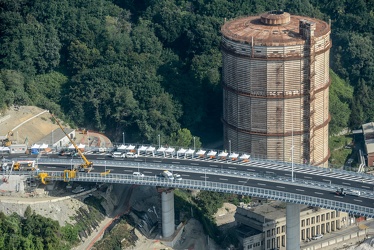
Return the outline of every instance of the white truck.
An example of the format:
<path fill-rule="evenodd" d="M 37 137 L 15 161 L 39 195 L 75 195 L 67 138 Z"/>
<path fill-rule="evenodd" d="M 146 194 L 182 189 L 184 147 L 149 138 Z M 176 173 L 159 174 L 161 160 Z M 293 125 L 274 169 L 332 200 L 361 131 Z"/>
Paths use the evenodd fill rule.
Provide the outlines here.
<path fill-rule="evenodd" d="M 164 170 L 161 174 L 166 178 L 170 180 L 174 180 L 173 174 L 169 171 L 168 170 Z"/>

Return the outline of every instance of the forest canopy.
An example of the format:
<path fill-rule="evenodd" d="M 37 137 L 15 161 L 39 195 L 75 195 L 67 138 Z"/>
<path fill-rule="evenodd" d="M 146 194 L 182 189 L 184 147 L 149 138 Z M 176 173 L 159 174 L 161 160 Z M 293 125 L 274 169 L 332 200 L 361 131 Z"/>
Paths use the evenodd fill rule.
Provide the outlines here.
<path fill-rule="evenodd" d="M 291 13 L 319 18 L 332 23 L 332 40 L 331 59 L 332 79 L 330 111 L 332 115 L 330 132 L 337 133 L 344 127 L 357 128 L 363 123 L 374 120 L 374 105 L 371 99 L 374 89 L 374 77 L 373 18 L 374 3 L 362 0 L 266 0 L 237 1 L 221 0 L 202 1 L 172 0 L 159 1 L 151 0 L 84 0 L 33 0 L 0 0 L 0 109 L 14 105 L 36 105 L 62 115 L 78 126 L 104 131 L 116 139 L 124 130 L 131 141 L 157 143 L 157 135 L 177 141 L 181 139 L 170 138 L 187 129 L 184 135 L 191 139 L 195 135 L 204 139 L 222 134 L 222 126 L 218 126 L 222 112 L 220 28 L 224 20 L 246 15 L 258 14 L 275 9 L 282 9 Z"/>

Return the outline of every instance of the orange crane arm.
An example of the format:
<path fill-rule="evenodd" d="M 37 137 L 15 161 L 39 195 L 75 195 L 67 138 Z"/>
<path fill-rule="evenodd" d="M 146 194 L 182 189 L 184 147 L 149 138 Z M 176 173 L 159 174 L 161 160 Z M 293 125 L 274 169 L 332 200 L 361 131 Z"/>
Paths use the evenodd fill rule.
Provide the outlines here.
<path fill-rule="evenodd" d="M 60 123 L 55 116 L 51 113 L 50 113 L 51 115 L 59 126 L 60 128 L 73 145 L 79 154 L 82 159 L 84 160 L 85 164 L 82 166 L 85 168 L 91 168 L 93 164 L 93 163 L 87 160 L 87 159 L 81 151 L 76 144 L 65 131 Z"/>

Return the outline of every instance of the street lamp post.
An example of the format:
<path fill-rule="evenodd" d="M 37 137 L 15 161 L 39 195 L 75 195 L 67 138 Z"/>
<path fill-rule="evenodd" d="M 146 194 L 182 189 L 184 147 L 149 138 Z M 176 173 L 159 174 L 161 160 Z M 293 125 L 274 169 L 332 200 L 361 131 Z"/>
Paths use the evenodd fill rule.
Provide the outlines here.
<path fill-rule="evenodd" d="M 123 143 L 125 146 L 125 133 L 124 132 L 122 133 L 123 137 Z"/>
<path fill-rule="evenodd" d="M 229 140 L 229 154 L 231 154 L 231 140 Z"/>
<path fill-rule="evenodd" d="M 291 175 L 291 179 L 293 183 L 294 181 L 294 144 L 293 129 L 293 113 L 291 113 L 292 125 L 292 129 L 291 133 L 292 132 L 291 136 L 292 141 L 291 152 L 291 171 L 292 169 Z"/>
<path fill-rule="evenodd" d="M 158 143 L 159 149 L 161 147 L 161 143 L 160 134 L 158 134 Z"/>
<path fill-rule="evenodd" d="M 54 143 L 54 135 L 53 130 L 52 128 L 51 138 L 52 136 L 51 141 L 52 139 L 51 143 L 52 141 L 52 145 L 51 145 L 53 149 L 54 145 L 53 147 Z"/>
<path fill-rule="evenodd" d="M 196 150 L 195 145 L 195 136 L 193 137 L 194 145 L 194 152 Z"/>

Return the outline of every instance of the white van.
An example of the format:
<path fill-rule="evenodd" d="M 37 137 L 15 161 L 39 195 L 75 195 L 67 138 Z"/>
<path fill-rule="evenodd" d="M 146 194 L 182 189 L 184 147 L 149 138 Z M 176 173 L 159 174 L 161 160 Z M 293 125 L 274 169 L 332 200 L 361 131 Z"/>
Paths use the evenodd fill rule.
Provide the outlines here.
<path fill-rule="evenodd" d="M 118 158 L 122 157 L 122 154 L 124 153 L 120 152 L 114 152 L 112 155 L 113 158 Z"/>
<path fill-rule="evenodd" d="M 127 153 L 123 155 L 127 158 L 136 158 L 139 156 L 135 153 L 131 152 L 127 152 Z"/>
<path fill-rule="evenodd" d="M 139 172 L 133 172 L 133 176 L 136 177 L 144 177 L 144 174 L 143 174 Z"/>

